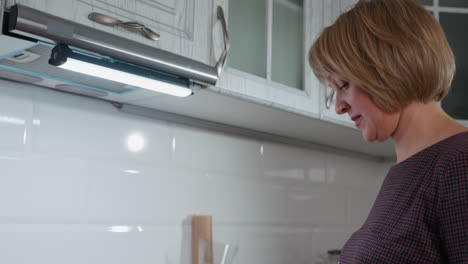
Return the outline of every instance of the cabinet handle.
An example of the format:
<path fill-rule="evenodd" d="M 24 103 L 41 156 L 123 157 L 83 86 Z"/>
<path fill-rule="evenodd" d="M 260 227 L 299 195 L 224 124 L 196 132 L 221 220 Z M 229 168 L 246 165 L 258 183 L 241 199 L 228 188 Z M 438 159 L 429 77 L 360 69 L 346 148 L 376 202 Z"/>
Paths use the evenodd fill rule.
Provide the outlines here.
<path fill-rule="evenodd" d="M 326 95 L 325 105 L 326 109 L 330 109 L 333 98 L 335 92 L 332 88 L 332 92 L 330 94 Z"/>
<path fill-rule="evenodd" d="M 222 6 L 218 6 L 217 9 L 217 17 L 220 22 L 221 22 L 222 26 L 224 41 L 224 48 L 222 53 L 218 61 L 215 66 L 217 70 L 218 76 L 220 76 L 221 72 L 226 60 L 228 49 L 229 51 L 230 46 L 229 39 L 226 22 Z"/>
<path fill-rule="evenodd" d="M 144 24 L 134 21 L 129 21 L 125 22 L 119 19 L 104 14 L 93 12 L 88 15 L 88 19 L 92 20 L 91 21 L 99 23 L 104 25 L 115 26 L 120 26 L 126 28 L 135 30 L 139 30 L 145 37 L 151 40 L 159 40 L 160 36 L 160 35 L 144 25 Z"/>

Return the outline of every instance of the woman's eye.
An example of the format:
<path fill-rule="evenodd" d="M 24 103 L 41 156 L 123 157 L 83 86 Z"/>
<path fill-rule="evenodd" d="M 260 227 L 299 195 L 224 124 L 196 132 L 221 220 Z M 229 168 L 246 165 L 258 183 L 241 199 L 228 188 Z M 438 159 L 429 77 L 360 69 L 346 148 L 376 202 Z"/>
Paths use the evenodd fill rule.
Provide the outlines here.
<path fill-rule="evenodd" d="M 348 88 L 349 84 L 346 82 L 345 82 L 337 89 L 342 90 L 346 90 L 344 89 Z"/>

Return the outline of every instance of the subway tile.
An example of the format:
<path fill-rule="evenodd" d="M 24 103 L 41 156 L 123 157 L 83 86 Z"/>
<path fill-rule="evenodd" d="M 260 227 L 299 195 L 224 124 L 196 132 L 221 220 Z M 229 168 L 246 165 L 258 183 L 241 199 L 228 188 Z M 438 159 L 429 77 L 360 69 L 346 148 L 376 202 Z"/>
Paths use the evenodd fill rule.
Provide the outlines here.
<path fill-rule="evenodd" d="M 387 174 L 391 167 L 395 165 L 395 162 L 391 162 L 389 161 L 387 162 L 379 163 L 377 167 L 377 178 L 376 180 L 377 186 L 381 186 Z"/>
<path fill-rule="evenodd" d="M 9 193 L 14 191 L 15 184 L 11 182 L 24 172 L 25 168 L 24 163 L 20 158 L 16 159 L 8 158 L 10 159 L 0 158 L 0 166 L 1 170 L 0 177 L 0 218 L 10 217 L 11 212 L 12 208 L 17 207 L 16 200 L 12 197 Z M 27 184 L 27 180 L 23 182 Z"/>
<path fill-rule="evenodd" d="M 234 177 L 224 177 L 219 174 L 211 174 L 210 177 L 213 177 L 214 181 L 211 192 L 215 202 L 213 204 L 213 214 L 219 221 L 231 223 L 248 223 L 255 224 L 284 222 L 286 210 L 285 205 L 285 189 L 283 185 L 275 182 L 252 179 L 248 178 Z"/>
<path fill-rule="evenodd" d="M 320 224 L 334 224 L 338 225 L 342 224 L 346 224 L 346 192 L 329 186 L 292 185 L 287 188 L 287 219 L 288 223 L 299 223 L 315 225 Z"/>
<path fill-rule="evenodd" d="M 327 177 L 327 182 L 331 184 L 350 185 L 364 185 L 375 186 L 376 180 L 380 175 L 377 171 L 377 162 L 370 161 L 354 158 L 332 154 L 328 154 L 326 161 Z"/>
<path fill-rule="evenodd" d="M 177 167 L 181 167 L 209 171 L 234 173 L 240 175 L 258 175 L 259 171 L 260 144 L 256 141 L 240 137 L 184 126 L 177 126 L 175 130 L 175 150 L 174 161 Z"/>
<path fill-rule="evenodd" d="M 83 163 L 57 158 L 44 159 L 28 156 L 8 169 L 6 173 L 1 175 L 1 180 L 8 187 L 5 192 L 7 202 L 0 211 L 0 215 L 4 218 L 13 219 L 20 221 L 29 220 L 46 221 L 79 221 L 83 212 L 85 186 L 86 182 L 81 174 L 87 166 Z"/>
<path fill-rule="evenodd" d="M 279 144 L 267 143 L 263 143 L 261 149 L 262 171 L 263 175 L 268 177 L 295 180 L 304 180 L 314 182 L 325 182 L 325 155 L 322 153 L 302 148 Z"/>
<path fill-rule="evenodd" d="M 179 221 L 190 215 L 199 214 L 213 215 L 215 205 L 220 202 L 213 191 L 216 187 L 216 180 L 205 172 L 193 170 L 189 170 L 182 168 L 174 168 L 170 181 L 171 183 L 170 187 L 172 192 L 167 194 L 166 199 L 170 205 L 167 209 L 167 214 L 171 221 Z"/>
<path fill-rule="evenodd" d="M 349 221 L 348 224 L 355 225 L 362 225 L 365 221 L 373 205 L 378 193 L 378 188 L 365 190 L 356 191 L 350 191 L 348 198 L 348 217 Z"/>
<path fill-rule="evenodd" d="M 87 221 L 110 223 L 172 223 L 178 221 L 172 209 L 179 205 L 175 202 L 179 194 L 178 188 L 181 183 L 176 182 L 173 176 L 173 172 L 164 168 L 150 167 L 142 167 L 138 173 L 130 173 L 121 169 L 114 171 L 108 171 L 108 166 L 96 166 L 93 172 L 86 180 L 87 186 L 85 200 L 85 214 Z"/>

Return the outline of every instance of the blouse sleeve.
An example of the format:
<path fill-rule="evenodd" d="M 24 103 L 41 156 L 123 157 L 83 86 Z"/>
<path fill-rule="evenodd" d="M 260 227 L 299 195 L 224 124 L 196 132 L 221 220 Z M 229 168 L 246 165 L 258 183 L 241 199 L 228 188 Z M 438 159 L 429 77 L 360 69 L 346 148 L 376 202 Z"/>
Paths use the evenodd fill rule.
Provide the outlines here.
<path fill-rule="evenodd" d="M 468 263 L 468 153 L 462 152 L 457 155 L 449 165 L 444 176 L 440 179 L 439 186 L 438 211 L 439 229 L 443 250 L 447 257 L 450 263 Z"/>

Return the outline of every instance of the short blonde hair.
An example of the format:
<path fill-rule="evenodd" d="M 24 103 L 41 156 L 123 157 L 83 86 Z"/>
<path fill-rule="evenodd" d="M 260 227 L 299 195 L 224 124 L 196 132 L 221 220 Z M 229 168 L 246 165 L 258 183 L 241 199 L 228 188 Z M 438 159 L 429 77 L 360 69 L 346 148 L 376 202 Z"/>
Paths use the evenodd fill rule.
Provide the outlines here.
<path fill-rule="evenodd" d="M 431 14 L 416 0 L 361 0 L 350 10 L 339 17 L 334 24 L 324 29 L 311 48 L 309 54 L 309 62 L 317 78 L 324 84 L 332 74 L 336 74 L 357 85 L 371 96 L 374 102 L 383 110 L 389 112 L 395 112 L 412 102 L 428 102 L 435 99 L 439 101 L 446 96 L 455 72 L 455 63 L 453 54 L 441 26 Z"/>

